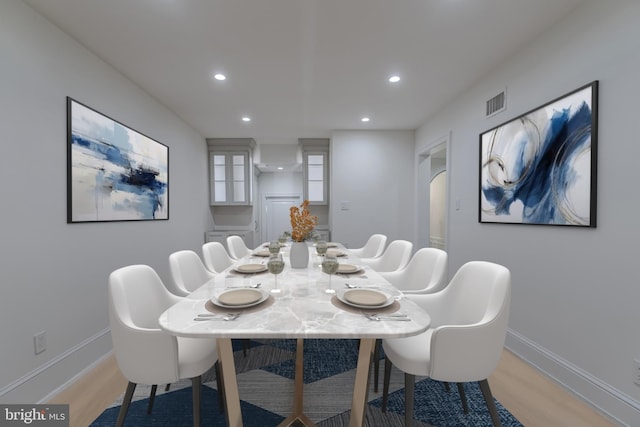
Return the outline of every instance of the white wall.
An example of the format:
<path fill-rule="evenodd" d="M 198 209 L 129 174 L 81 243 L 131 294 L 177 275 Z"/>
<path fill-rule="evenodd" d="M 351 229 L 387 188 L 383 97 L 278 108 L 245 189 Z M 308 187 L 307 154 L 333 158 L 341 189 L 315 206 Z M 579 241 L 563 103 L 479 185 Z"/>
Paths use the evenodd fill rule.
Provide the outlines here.
<path fill-rule="evenodd" d="M 467 261 L 475 259 L 491 260 L 508 266 L 513 272 L 513 295 L 508 346 L 592 403 L 627 425 L 640 425 L 640 387 L 632 383 L 632 360 L 640 357 L 640 285 L 637 274 L 640 200 L 636 174 L 640 148 L 638 141 L 638 101 L 640 97 L 640 3 L 633 1 L 613 1 L 587 0 L 572 15 L 501 66 L 417 130 L 417 151 L 438 136 L 451 131 L 450 170 L 451 188 L 449 236 L 450 274 Z M 598 155 L 598 224 L 596 229 L 515 225 L 478 224 L 478 134 L 594 80 L 600 80 Z M 507 111 L 489 119 L 484 118 L 484 102 L 506 87 L 507 91 Z M 461 210 L 452 209 L 457 200 Z"/>
<path fill-rule="evenodd" d="M 352 248 L 361 247 L 372 233 L 386 234 L 389 242 L 396 239 L 414 240 L 414 154 L 415 135 L 413 131 L 337 131 L 332 134 L 331 148 L 330 221 L 333 240 L 339 241 Z M 343 201 L 348 203 L 348 210 L 342 210 Z"/>
<path fill-rule="evenodd" d="M 201 246 L 204 232 L 212 226 L 207 201 L 207 153 L 204 139 L 169 111 L 20 1 L 1 1 L 0 7 L 0 116 L 2 193 L 0 274 L 2 278 L 0 304 L 0 403 L 38 402 L 59 386 L 110 351 L 106 298 L 107 275 L 114 269 L 131 263 L 148 263 L 168 281 L 168 254 L 174 250 Z M 66 224 L 66 99 L 68 95 L 170 147 L 170 220 L 89 224 Z M 34 355 L 33 335 L 44 330 L 47 334 L 48 349 L 40 355 Z"/>

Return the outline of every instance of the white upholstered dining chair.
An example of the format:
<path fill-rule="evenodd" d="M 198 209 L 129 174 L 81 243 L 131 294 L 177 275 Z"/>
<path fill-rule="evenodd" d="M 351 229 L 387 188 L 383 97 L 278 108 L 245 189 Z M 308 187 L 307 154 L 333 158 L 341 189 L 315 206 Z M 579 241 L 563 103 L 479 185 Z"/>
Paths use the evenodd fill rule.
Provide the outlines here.
<path fill-rule="evenodd" d="M 235 261 L 230 256 L 223 245 L 219 242 L 208 242 L 202 245 L 203 262 L 208 270 L 214 273 L 220 273 L 232 265 Z"/>
<path fill-rule="evenodd" d="M 350 249 L 347 252 L 351 255 L 356 256 L 360 258 L 376 258 L 382 255 L 386 246 L 387 236 L 382 234 L 372 234 L 363 247 Z"/>
<path fill-rule="evenodd" d="M 390 272 L 381 272 L 380 275 L 405 294 L 411 294 L 432 293 L 442 290 L 447 283 L 447 278 L 448 256 L 446 251 L 436 248 L 421 248 L 412 256 L 409 262 L 403 269 Z M 380 340 L 377 340 L 374 352 L 374 391 L 378 392 L 378 385 L 380 357 Z"/>
<path fill-rule="evenodd" d="M 240 236 L 237 235 L 227 236 L 226 242 L 227 240 L 227 247 L 229 255 L 236 260 L 248 255 L 252 252 L 246 245 L 244 241 Z"/>
<path fill-rule="evenodd" d="M 432 320 L 430 328 L 424 333 L 412 337 L 383 340 L 383 349 L 386 355 L 382 409 L 386 410 L 391 364 L 405 373 L 405 425 L 410 427 L 413 417 L 415 375 L 426 376 L 438 381 L 458 383 L 461 397 L 465 402 L 462 384 L 466 382 L 478 382 L 494 425 L 501 425 L 487 379 L 496 367 L 502 354 L 507 328 L 511 296 L 511 273 L 506 267 L 491 262 L 471 261 L 461 266 L 448 285 L 439 292 L 431 294 L 415 294 L 406 296 L 428 312 Z"/>
<path fill-rule="evenodd" d="M 180 250 L 169 255 L 169 266 L 175 289 L 174 292 L 180 296 L 187 296 L 206 282 L 215 277 L 215 274 L 208 270 L 205 266 L 197 253 L 191 250 Z"/>
<path fill-rule="evenodd" d="M 393 240 L 388 246 L 380 257 L 374 258 L 362 258 L 361 262 L 367 265 L 377 272 L 390 272 L 400 270 L 406 266 L 411 257 L 413 246 L 411 242 L 404 240 Z"/>
<path fill-rule="evenodd" d="M 380 272 L 380 275 L 405 294 L 418 293 L 433 293 L 439 291 L 445 287 L 447 283 L 448 256 L 446 251 L 436 248 L 422 248 L 415 252 L 406 266 L 399 270 L 388 272 Z"/>
<path fill-rule="evenodd" d="M 183 338 L 170 335 L 159 328 L 158 319 L 163 312 L 181 299 L 168 291 L 155 271 L 147 265 L 131 265 L 114 271 L 109 275 L 108 290 L 108 303 L 111 332 L 116 361 L 128 383 L 124 399 L 115 425 L 122 426 L 126 417 L 133 393 L 137 384 L 153 385 L 150 401 L 153 401 L 157 384 L 169 384 L 188 377 L 192 382 L 193 426 L 200 426 L 200 409 L 201 375 L 213 367 L 217 360 L 217 348 L 215 339 Z"/>

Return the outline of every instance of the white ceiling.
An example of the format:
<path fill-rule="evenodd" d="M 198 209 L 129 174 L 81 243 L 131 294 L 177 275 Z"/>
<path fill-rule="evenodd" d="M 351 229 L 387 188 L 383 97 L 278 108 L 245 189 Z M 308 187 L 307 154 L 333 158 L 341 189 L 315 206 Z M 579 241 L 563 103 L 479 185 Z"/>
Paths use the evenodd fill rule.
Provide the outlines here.
<path fill-rule="evenodd" d="M 102 0 L 23 0 L 28 4 L 153 96 L 206 137 L 254 137 L 259 144 L 295 143 L 299 137 L 324 137 L 338 129 L 416 129 L 433 113 L 573 9 L 580 0 Z M 221 72 L 229 77 L 223 82 L 213 81 L 212 73 Z M 403 80 L 391 85 L 386 78 L 397 73 Z M 250 124 L 240 121 L 243 114 L 252 117 Z M 368 124 L 359 120 L 365 115 L 372 119 Z"/>

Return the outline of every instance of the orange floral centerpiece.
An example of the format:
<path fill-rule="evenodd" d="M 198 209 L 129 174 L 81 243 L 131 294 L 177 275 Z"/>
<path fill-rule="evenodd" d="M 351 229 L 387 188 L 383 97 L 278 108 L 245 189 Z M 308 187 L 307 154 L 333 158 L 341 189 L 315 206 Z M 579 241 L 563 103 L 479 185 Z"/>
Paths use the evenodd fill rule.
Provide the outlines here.
<path fill-rule="evenodd" d="M 290 207 L 290 219 L 292 228 L 291 237 L 294 242 L 302 242 L 311 237 L 314 229 L 317 224 L 318 217 L 311 214 L 309 210 L 309 200 L 304 200 L 300 207 L 294 206 Z"/>

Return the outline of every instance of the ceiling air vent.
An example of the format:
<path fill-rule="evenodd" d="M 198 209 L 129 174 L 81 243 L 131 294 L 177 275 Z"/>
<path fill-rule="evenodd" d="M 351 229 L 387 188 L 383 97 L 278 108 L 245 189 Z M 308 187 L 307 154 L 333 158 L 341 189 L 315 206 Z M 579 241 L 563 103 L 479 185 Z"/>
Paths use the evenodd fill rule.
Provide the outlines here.
<path fill-rule="evenodd" d="M 501 92 L 486 102 L 486 117 L 492 116 L 506 109 L 506 89 Z"/>

